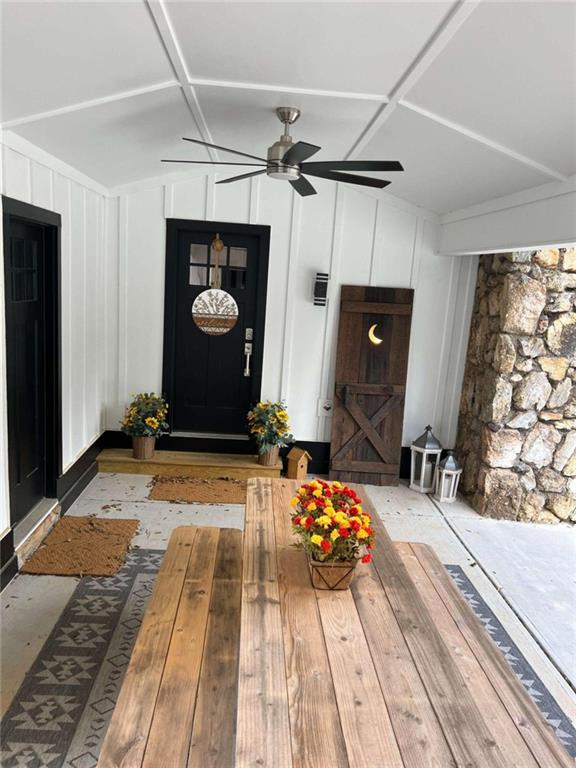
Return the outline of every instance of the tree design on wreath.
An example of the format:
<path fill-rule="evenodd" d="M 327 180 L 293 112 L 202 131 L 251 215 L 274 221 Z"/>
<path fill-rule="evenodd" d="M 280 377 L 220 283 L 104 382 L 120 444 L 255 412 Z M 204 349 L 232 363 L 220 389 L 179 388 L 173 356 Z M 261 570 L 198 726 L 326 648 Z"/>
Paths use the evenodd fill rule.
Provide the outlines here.
<path fill-rule="evenodd" d="M 210 335 L 221 335 L 229 332 L 235 325 L 238 319 L 238 306 L 233 297 L 225 291 L 218 289 L 208 289 L 199 294 L 192 305 L 192 316 L 197 327 L 202 331 Z"/>

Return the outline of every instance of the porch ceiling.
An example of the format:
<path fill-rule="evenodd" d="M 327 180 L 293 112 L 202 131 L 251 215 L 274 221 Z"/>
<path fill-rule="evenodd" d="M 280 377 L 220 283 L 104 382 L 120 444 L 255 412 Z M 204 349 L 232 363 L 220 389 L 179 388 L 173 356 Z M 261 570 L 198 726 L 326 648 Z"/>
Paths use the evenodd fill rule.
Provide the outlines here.
<path fill-rule="evenodd" d="M 295 137 L 323 145 L 317 159 L 364 158 L 401 159 L 407 170 L 394 176 L 391 193 L 441 214 L 552 181 L 565 179 L 576 172 L 576 80 L 573 57 L 576 46 L 576 5 L 572 2 L 376 2 L 262 3 L 172 2 L 2 2 L 2 125 L 110 187 L 165 173 L 160 158 L 209 159 L 205 151 L 179 141 L 183 134 L 261 154 L 281 133 L 273 108 L 287 103 L 301 108 L 304 114 L 294 130 Z"/>

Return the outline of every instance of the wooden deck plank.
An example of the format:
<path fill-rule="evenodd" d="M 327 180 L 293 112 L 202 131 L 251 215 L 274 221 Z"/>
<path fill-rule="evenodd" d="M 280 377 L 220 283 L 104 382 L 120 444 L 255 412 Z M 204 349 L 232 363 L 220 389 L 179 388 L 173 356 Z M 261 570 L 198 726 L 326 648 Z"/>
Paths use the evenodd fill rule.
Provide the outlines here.
<path fill-rule="evenodd" d="M 240 454 L 221 454 L 180 451 L 156 450 L 152 458 L 141 460 L 133 458 L 131 449 L 110 448 L 102 450 L 97 458 L 99 472 L 111 472 L 141 474 L 156 474 L 166 476 L 179 476 L 208 478 L 223 477 L 233 477 L 237 479 L 246 479 L 254 477 L 262 477 L 279 478 L 282 467 L 281 460 L 275 466 L 264 466 L 258 463 L 257 456 Z"/>
<path fill-rule="evenodd" d="M 234 754 L 237 708 L 241 597 L 242 555 L 242 531 L 222 528 L 218 545 L 201 675 L 193 727 L 188 768 L 234 768 Z"/>
<path fill-rule="evenodd" d="M 357 567 L 352 587 L 352 592 L 388 709 L 405 768 L 455 768 L 456 764 L 446 741 L 444 734 L 429 700 L 411 655 L 380 582 L 372 567 L 363 565 Z"/>
<path fill-rule="evenodd" d="M 454 622 L 418 560 L 410 544 L 396 543 L 395 546 L 400 555 L 409 574 L 435 623 L 440 635 L 448 648 L 469 689 L 484 720 L 497 743 L 504 747 L 507 764 L 514 768 L 538 768 L 538 764 L 525 743 L 481 666 Z"/>
<path fill-rule="evenodd" d="M 142 761 L 163 672 L 188 563 L 197 529 L 189 526 L 176 528 L 171 535 L 169 548 L 163 561 L 137 638 L 111 723 L 105 738 L 97 768 L 140 768 Z"/>
<path fill-rule="evenodd" d="M 284 653 L 272 505 L 271 482 L 265 479 L 248 481 L 244 543 L 242 601 L 236 753 L 236 768 L 251 768 L 261 766 L 279 768 L 292 768 L 292 762 L 288 699 L 284 666 Z"/>
<path fill-rule="evenodd" d="M 432 584 L 499 695 L 502 702 L 531 751 L 542 768 L 573 768 L 574 762 L 561 745 L 532 700 L 474 614 L 431 548 L 426 545 L 414 544 L 412 549 L 426 572 Z"/>
<path fill-rule="evenodd" d="M 501 747 L 495 741 L 462 675 L 438 631 L 435 624 L 382 523 L 362 488 L 361 494 L 364 498 L 364 506 L 372 515 L 377 541 L 374 551 L 374 565 L 387 596 L 453 755 L 458 764 L 467 765 L 473 756 L 475 768 L 505 768 L 508 764 Z"/>
<path fill-rule="evenodd" d="M 348 760 L 316 597 L 311 585 L 305 552 L 294 549 L 289 512 L 289 502 L 294 490 L 293 483 L 278 480 L 273 486 L 273 501 L 279 576 L 280 598 L 284 637 L 285 664 L 290 717 L 293 763 L 294 768 L 350 768 Z"/>
<path fill-rule="evenodd" d="M 143 768 L 157 768 L 161 765 L 169 765 L 175 768 L 185 768 L 188 759 L 197 692 L 204 648 L 204 644 L 216 554 L 220 530 L 213 528 L 200 528 L 197 532 L 188 565 L 157 699 L 143 762 Z M 178 719 L 178 728 L 172 726 L 176 712 Z"/>
<path fill-rule="evenodd" d="M 373 768 L 378 765 L 390 768 L 403 768 L 403 763 L 367 643 L 351 592 L 346 590 L 338 592 L 315 590 L 317 597 L 345 741 L 351 768 Z"/>

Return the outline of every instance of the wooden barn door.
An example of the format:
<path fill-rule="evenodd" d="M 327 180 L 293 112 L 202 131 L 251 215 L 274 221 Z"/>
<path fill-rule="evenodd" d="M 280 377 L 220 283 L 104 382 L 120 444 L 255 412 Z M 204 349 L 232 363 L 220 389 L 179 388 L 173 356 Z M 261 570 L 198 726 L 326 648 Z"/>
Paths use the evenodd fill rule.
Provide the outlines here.
<path fill-rule="evenodd" d="M 395 486 L 398 482 L 413 295 L 412 289 L 342 286 L 331 442 L 330 477 L 343 481 Z"/>

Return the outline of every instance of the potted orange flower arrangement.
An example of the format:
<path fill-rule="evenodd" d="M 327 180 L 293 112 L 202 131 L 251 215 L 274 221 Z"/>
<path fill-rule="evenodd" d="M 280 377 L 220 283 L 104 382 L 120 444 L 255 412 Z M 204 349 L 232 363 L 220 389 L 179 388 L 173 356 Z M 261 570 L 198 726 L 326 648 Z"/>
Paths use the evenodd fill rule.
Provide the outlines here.
<path fill-rule="evenodd" d="M 374 533 L 371 524 L 371 516 L 362 509 L 362 501 L 353 489 L 337 481 L 330 483 L 316 479 L 299 487 L 291 503 L 293 510 L 291 514 L 294 533 L 299 537 L 302 546 L 307 553 L 312 582 L 316 589 L 346 589 L 350 585 L 357 562 L 369 563 L 372 558 L 370 551 L 373 547 Z"/>

